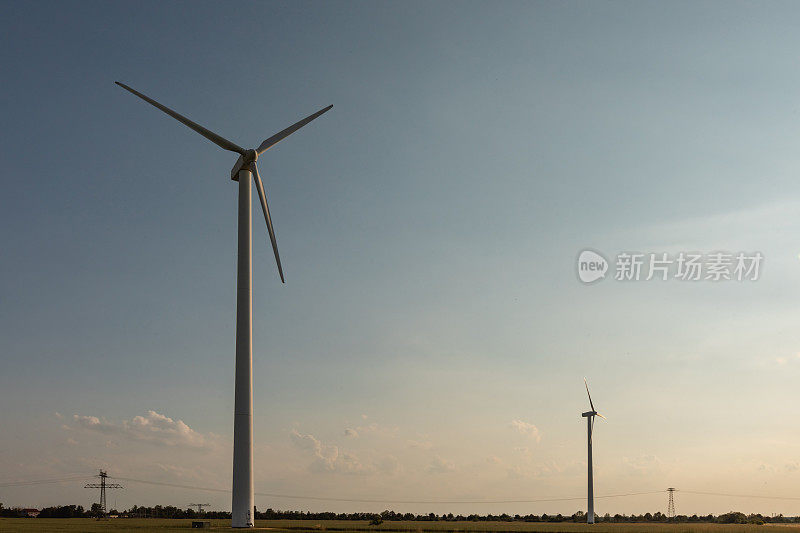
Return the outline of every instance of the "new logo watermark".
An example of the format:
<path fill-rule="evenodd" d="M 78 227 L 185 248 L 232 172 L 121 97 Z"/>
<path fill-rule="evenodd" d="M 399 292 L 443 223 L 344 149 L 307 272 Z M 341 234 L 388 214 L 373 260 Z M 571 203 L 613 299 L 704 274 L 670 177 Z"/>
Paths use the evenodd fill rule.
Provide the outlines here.
<path fill-rule="evenodd" d="M 578 277 L 584 283 L 592 283 L 604 278 L 609 266 L 607 261 L 600 253 L 588 249 L 580 252 L 577 263 L 578 269 Z"/>
<path fill-rule="evenodd" d="M 653 280 L 704 281 L 720 282 L 731 281 L 758 281 L 764 257 L 760 252 L 730 252 L 716 251 L 707 253 L 693 252 L 680 252 L 671 254 L 664 252 L 639 253 L 635 252 L 620 252 L 615 257 L 613 279 L 617 281 L 649 281 Z M 605 279 L 610 264 L 601 253 L 590 249 L 585 249 L 578 254 L 577 263 L 577 273 L 580 281 L 587 284 Z"/>

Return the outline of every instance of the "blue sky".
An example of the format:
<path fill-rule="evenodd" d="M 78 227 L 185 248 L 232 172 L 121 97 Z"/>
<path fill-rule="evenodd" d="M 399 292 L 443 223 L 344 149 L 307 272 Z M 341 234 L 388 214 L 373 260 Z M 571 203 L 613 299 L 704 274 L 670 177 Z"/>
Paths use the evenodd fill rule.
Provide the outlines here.
<path fill-rule="evenodd" d="M 257 206 L 254 215 L 254 331 L 256 492 L 396 500 L 525 499 L 583 495 L 585 488 L 584 374 L 590 378 L 597 406 L 610 418 L 596 433 L 597 494 L 657 490 L 670 486 L 701 491 L 790 496 L 800 477 L 794 407 L 800 348 L 797 330 L 800 100 L 797 33 L 800 11 L 793 3 L 479 3 L 3 3 L 2 8 L 4 194 L 0 196 L 0 365 L 0 473 L 4 479 L 40 479 L 107 468 L 112 475 L 217 488 L 229 487 L 233 400 L 236 189 L 228 174 L 236 158 L 112 84 L 119 79 L 241 145 L 251 146 L 328 103 L 334 109 L 260 158 L 288 283 L 281 286 Z M 575 277 L 575 257 L 586 247 L 604 252 L 760 251 L 765 257 L 761 279 L 751 283 L 603 282 L 585 287 Z M 578 503 L 454 506 L 336 504 L 257 497 L 258 507 L 346 510 L 384 508 L 417 512 L 575 512 Z M 5 506 L 92 502 L 80 483 L 0 490 Z M 678 512 L 750 511 L 800 513 L 796 502 L 683 496 Z M 195 502 L 198 494 L 132 484 L 117 496 L 120 505 Z M 664 509 L 665 494 L 603 502 L 600 513 Z M 227 495 L 204 495 L 217 509 L 230 506 Z"/>

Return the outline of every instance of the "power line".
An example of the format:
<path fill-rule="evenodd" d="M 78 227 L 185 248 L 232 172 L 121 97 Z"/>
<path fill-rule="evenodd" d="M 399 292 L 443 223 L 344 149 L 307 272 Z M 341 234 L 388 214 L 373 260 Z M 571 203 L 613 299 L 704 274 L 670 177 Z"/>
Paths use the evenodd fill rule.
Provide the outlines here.
<path fill-rule="evenodd" d="M 327 501 L 349 503 L 385 503 L 408 504 L 498 504 L 537 503 L 572 501 L 584 500 L 586 496 L 555 498 L 521 499 L 511 500 L 409 500 L 345 498 L 318 496 L 307 496 L 277 493 L 255 492 L 257 496 L 300 500 Z M 157 486 L 221 493 L 231 493 L 230 489 L 203 487 L 172 483 L 151 481 L 132 478 L 107 476 L 113 479 Z M 682 493 L 688 494 L 724 497 L 765 499 L 791 501 L 800 501 L 800 497 L 747 494 L 721 493 L 715 492 L 680 489 Z M 82 480 L 97 476 L 86 475 L 34 480 L 5 482 L 0 484 L 0 488 L 19 487 Z M 594 497 L 604 499 L 645 495 L 662 494 L 670 490 L 661 490 L 600 495 Z"/>
<path fill-rule="evenodd" d="M 217 488 L 201 487 L 178 484 L 163 482 L 157 482 L 124 477 L 112 477 L 112 479 L 152 485 L 193 490 L 198 490 L 211 492 L 230 493 L 231 489 L 221 489 Z"/>
<path fill-rule="evenodd" d="M 61 476 L 66 477 L 80 477 L 85 478 L 92 477 L 94 474 L 89 474 L 85 472 L 78 472 L 74 473 L 65 473 Z M 19 476 L 8 476 L 6 477 L 0 478 L 0 484 L 8 482 L 15 482 L 19 481 Z"/>
<path fill-rule="evenodd" d="M 83 475 L 81 476 L 75 476 L 67 477 L 36 480 L 22 481 L 16 481 L 0 483 L 0 488 L 25 486 L 54 483 L 60 483 L 68 481 L 83 480 L 93 476 L 89 475 Z"/>
<path fill-rule="evenodd" d="M 407 504 L 500 504 L 554 502 L 584 500 L 585 496 L 573 497 L 514 500 L 408 500 L 343 498 L 318 496 L 306 496 L 271 493 L 255 492 L 256 496 L 292 499 L 357 503 L 384 503 Z M 167 487 L 225 493 L 230 493 L 230 489 L 224 489 L 193 486 L 162 482 L 158 482 L 121 477 L 114 477 L 119 480 Z M 664 490 L 626 493 L 596 496 L 596 498 L 611 498 L 663 493 Z"/>
<path fill-rule="evenodd" d="M 788 497 L 764 495 L 748 495 L 742 494 L 720 493 L 696 491 L 680 489 L 682 493 L 686 493 L 698 495 L 705 495 L 726 497 L 749 498 L 784 500 L 789 500 L 800 501 L 800 497 Z"/>
<path fill-rule="evenodd" d="M 353 503 L 384 503 L 407 504 L 505 504 L 528 503 L 539 503 L 584 500 L 586 496 L 556 498 L 527 499 L 511 500 L 409 500 L 342 498 L 318 496 L 306 496 L 275 493 L 255 492 L 256 496 L 291 499 Z M 211 488 L 141 480 L 130 478 L 114 478 L 126 481 L 177 488 L 225 493 L 230 493 L 230 489 Z M 800 497 L 786 497 L 762 495 L 749 495 L 695 491 L 680 489 L 682 493 L 728 497 L 737 497 L 800 501 Z M 604 499 L 644 495 L 662 494 L 671 490 L 661 490 L 600 495 L 594 497 Z"/>
<path fill-rule="evenodd" d="M 270 497 L 313 500 L 364 503 L 387 503 L 410 504 L 500 504 L 533 503 L 571 501 L 585 500 L 585 496 L 573 497 L 532 499 L 510 500 L 407 500 L 355 499 L 324 497 L 299 496 L 265 493 L 256 493 L 257 495 Z M 662 490 L 644 492 L 606 495 L 595 496 L 595 498 L 613 498 L 640 495 L 662 493 Z"/>

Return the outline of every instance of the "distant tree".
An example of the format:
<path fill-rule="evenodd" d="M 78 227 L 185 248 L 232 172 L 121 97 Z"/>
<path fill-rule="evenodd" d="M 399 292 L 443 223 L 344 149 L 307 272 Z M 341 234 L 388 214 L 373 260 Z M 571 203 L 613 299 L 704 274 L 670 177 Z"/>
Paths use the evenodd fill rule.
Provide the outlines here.
<path fill-rule="evenodd" d="M 67 506 L 48 507 L 41 510 L 38 516 L 40 518 L 78 518 L 87 516 L 87 514 L 82 506 L 69 505 Z"/>
<path fill-rule="evenodd" d="M 89 511 L 89 515 L 92 517 L 102 517 L 104 514 L 101 505 L 98 503 L 93 503 Z"/>
<path fill-rule="evenodd" d="M 0 517 L 10 518 L 15 517 L 17 517 L 19 513 L 17 509 L 9 508 L 5 508 L 0 505 Z"/>
<path fill-rule="evenodd" d="M 744 513 L 732 511 L 719 516 L 715 521 L 719 523 L 730 524 L 744 524 L 748 522 L 747 517 Z"/>

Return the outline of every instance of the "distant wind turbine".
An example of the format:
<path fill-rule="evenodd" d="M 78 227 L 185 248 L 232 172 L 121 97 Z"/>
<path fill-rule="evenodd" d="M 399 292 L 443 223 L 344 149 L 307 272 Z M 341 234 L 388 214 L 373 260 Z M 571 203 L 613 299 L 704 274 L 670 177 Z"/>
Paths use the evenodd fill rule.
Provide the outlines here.
<path fill-rule="evenodd" d="M 594 419 L 596 415 L 604 419 L 606 418 L 596 411 L 593 405 L 586 378 L 584 378 L 585 385 L 591 409 L 592 410 L 582 413 L 582 417 L 587 417 L 588 451 L 588 490 L 587 497 L 588 501 L 587 520 L 588 524 L 594 524 L 594 506 L 593 483 L 592 448 L 592 439 Z"/>
<path fill-rule="evenodd" d="M 252 337 L 252 249 L 251 180 L 255 182 L 281 281 L 285 282 L 275 236 L 264 189 L 256 163 L 258 157 L 274 145 L 332 108 L 328 106 L 266 139 L 255 149 L 245 149 L 196 123 L 126 85 L 116 81 L 116 84 L 161 110 L 225 150 L 238 153 L 239 157 L 231 171 L 231 179 L 239 182 L 238 215 L 238 245 L 235 398 L 232 504 L 232 527 L 253 527 L 254 512 L 253 463 Z"/>

